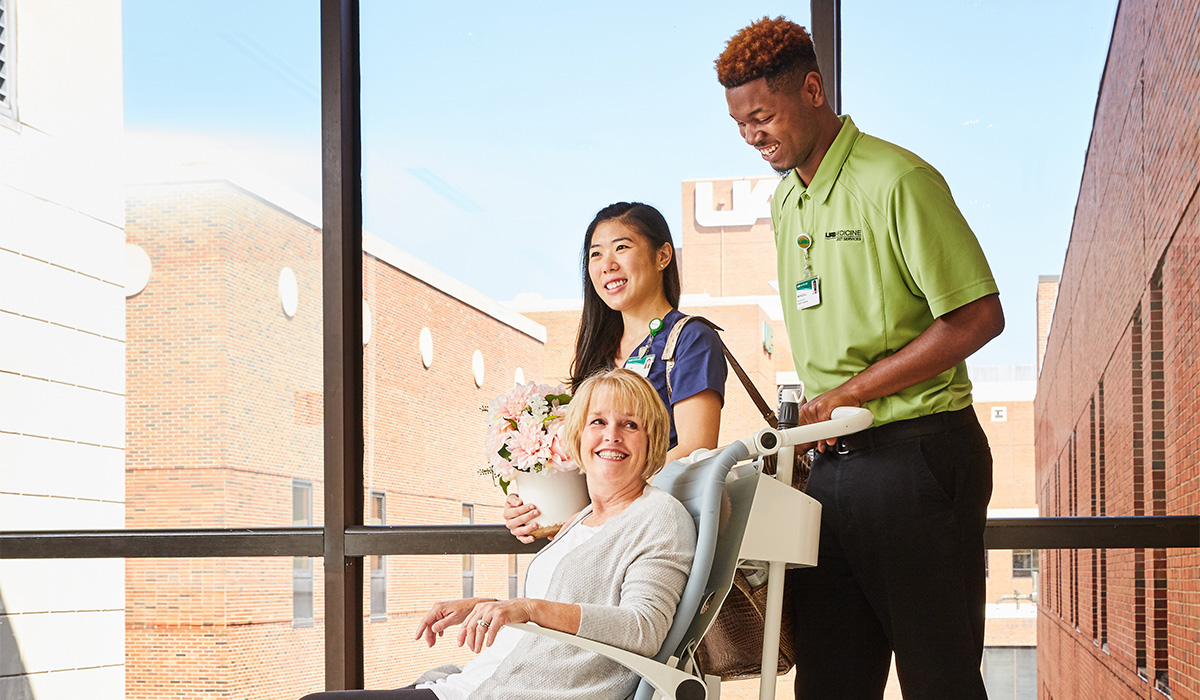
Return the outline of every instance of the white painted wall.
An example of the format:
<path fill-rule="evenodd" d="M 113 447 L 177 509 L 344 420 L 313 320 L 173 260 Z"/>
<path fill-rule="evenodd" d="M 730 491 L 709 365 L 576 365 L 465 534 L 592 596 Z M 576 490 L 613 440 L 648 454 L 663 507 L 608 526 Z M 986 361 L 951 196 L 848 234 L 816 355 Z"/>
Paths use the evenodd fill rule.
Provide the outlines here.
<path fill-rule="evenodd" d="M 119 160 L 122 133 L 121 8 L 119 0 L 76 2 L 9 0 L 11 52 L 15 57 L 15 120 L 0 120 L 0 530 L 122 528 L 124 523 L 124 200 Z M 52 700 L 82 697 L 117 700 L 124 697 L 124 563 L 119 560 L 0 561 L 0 696 Z"/>

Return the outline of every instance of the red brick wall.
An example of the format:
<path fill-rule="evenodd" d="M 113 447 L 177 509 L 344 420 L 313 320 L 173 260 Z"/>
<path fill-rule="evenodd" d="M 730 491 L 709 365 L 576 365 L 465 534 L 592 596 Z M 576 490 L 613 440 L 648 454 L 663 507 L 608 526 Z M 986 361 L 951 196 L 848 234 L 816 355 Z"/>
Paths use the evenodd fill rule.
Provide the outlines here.
<path fill-rule="evenodd" d="M 989 509 L 1025 509 L 1034 507 L 1033 403 L 1029 401 L 1002 401 L 982 402 L 976 401 L 974 409 L 987 436 L 993 459 L 993 492 Z M 987 603 L 999 603 L 1002 596 L 1020 595 L 1027 596 L 1033 593 L 1033 578 L 1013 577 L 1013 552 L 1009 550 L 989 550 L 986 598 Z M 989 617 L 985 629 L 985 646 L 1033 646 L 1037 644 L 1035 620 Z M 1006 412 L 1006 421 L 992 421 L 992 409 L 1002 406 Z M 1017 604 L 1026 609 L 1034 602 L 1022 599 Z M 1003 601 L 1011 605 L 1013 601 Z"/>
<path fill-rule="evenodd" d="M 1200 177 L 1200 71 L 1194 27 L 1200 16 L 1196 3 L 1126 3 L 1120 5 L 1100 94 L 1071 236 L 1040 377 L 1036 408 L 1037 487 L 1042 515 L 1172 515 L 1200 513 L 1198 358 L 1200 354 L 1200 294 L 1194 277 L 1200 257 L 1200 202 L 1195 198 Z M 1043 551 L 1039 627 L 1040 696 L 1044 698 L 1147 698 L 1155 696 L 1155 679 L 1167 672 L 1172 698 L 1200 698 L 1200 554 L 1195 550 Z"/>
<path fill-rule="evenodd" d="M 772 354 L 765 352 L 762 342 L 762 323 L 769 319 L 758 305 L 744 305 L 697 307 L 684 306 L 683 311 L 708 318 L 722 328 L 721 337 L 773 410 L 777 407 L 777 391 L 774 355 L 789 352 L 786 338 L 775 337 L 775 348 Z M 726 382 L 720 437 L 721 445 L 749 436 L 767 425 L 731 367 Z"/>
<path fill-rule="evenodd" d="M 541 380 L 551 383 L 567 383 L 570 377 L 570 370 L 581 311 L 579 309 L 526 312 L 522 314 L 546 328 L 547 337 L 544 353 L 544 361 L 540 376 Z"/>
<path fill-rule="evenodd" d="M 987 436 L 994 464 L 993 492 L 989 507 L 994 509 L 1034 508 L 1034 451 L 1033 446 L 1034 412 L 1033 403 L 1029 401 L 1003 401 L 977 402 L 973 406 Z M 993 407 L 1005 407 L 1007 416 L 1005 421 L 992 421 L 991 414 Z"/>
<path fill-rule="evenodd" d="M 129 195 L 127 238 L 147 250 L 153 266 L 149 285 L 127 304 L 127 527 L 291 526 L 291 484 L 294 477 L 313 482 L 314 523 L 322 520 L 322 397 L 320 235 L 313 227 L 227 182 L 142 187 Z M 364 350 L 365 488 L 386 494 L 386 524 L 459 523 L 462 503 L 475 503 L 475 523 L 499 523 L 502 492 L 477 471 L 485 464 L 481 451 L 486 425 L 480 406 L 511 387 L 517 366 L 533 379 L 543 371 L 542 343 L 370 255 L 364 256 L 364 296 L 371 308 L 373 333 Z M 292 559 L 130 560 L 127 564 L 127 694 L 128 698 L 194 697 L 293 698 L 323 687 L 321 560 L 314 560 L 315 627 L 292 628 Z M 461 596 L 461 557 L 388 557 L 387 621 L 367 623 L 367 681 L 376 687 L 397 687 L 432 665 L 465 658 L 451 643 L 428 652 L 411 640 L 418 621 L 433 601 Z M 508 559 L 475 557 L 476 595 L 508 597 Z M 297 314 L 287 318 L 279 302 L 278 277 L 283 266 L 294 269 L 300 290 Z M 429 327 L 435 345 L 432 365 L 425 369 L 417 347 L 421 327 Z M 470 358 L 476 348 L 485 354 L 483 386 L 476 387 Z"/>
<path fill-rule="evenodd" d="M 1056 300 L 1059 286 L 1059 275 L 1047 276 L 1039 276 L 1036 299 L 1037 356 L 1038 370 L 1040 371 L 1050 330 Z"/>

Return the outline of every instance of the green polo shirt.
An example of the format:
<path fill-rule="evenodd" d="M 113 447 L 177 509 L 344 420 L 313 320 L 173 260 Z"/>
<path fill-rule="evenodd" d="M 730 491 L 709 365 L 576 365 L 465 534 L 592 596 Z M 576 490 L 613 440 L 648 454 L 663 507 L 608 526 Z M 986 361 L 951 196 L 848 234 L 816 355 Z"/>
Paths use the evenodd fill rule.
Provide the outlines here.
<path fill-rule="evenodd" d="M 780 182 L 771 204 L 778 256 L 778 282 L 795 366 L 810 398 L 836 388 L 871 365 L 899 351 L 929 327 L 936 318 L 998 290 L 979 243 L 955 203 L 945 181 L 936 170 L 909 151 L 860 132 L 848 116 L 842 116 L 843 126 L 807 188 L 793 170 Z M 965 362 L 931 379 L 865 404 L 874 413 L 876 425 L 967 407 L 972 403 Z M 797 309 L 797 284 L 805 279 L 805 256 L 796 239 L 804 232 L 813 237 L 810 252 L 812 274 L 819 277 L 820 304 L 809 308 Z"/>

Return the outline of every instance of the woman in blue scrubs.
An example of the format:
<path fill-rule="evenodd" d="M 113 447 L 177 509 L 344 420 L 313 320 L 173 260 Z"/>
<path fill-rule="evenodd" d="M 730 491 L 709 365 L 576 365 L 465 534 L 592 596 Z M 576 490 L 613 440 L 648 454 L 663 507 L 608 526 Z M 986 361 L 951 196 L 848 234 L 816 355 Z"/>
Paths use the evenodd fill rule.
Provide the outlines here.
<path fill-rule="evenodd" d="M 586 230 L 581 259 L 584 305 L 578 332 L 570 382 L 573 391 L 590 375 L 614 366 L 623 366 L 646 376 L 668 409 L 671 421 L 668 461 L 683 457 L 700 448 L 716 448 L 727 368 L 717 332 L 702 322 L 686 322 L 674 339 L 673 363 L 668 384 L 667 362 L 661 360 L 675 325 L 685 316 L 678 309 L 681 285 L 673 241 L 666 220 L 656 208 L 642 203 L 618 202 L 601 209 Z M 523 503 L 517 494 L 509 495 L 504 512 L 507 527 L 523 542 L 532 542 L 531 532 L 538 528 L 536 505 Z"/>

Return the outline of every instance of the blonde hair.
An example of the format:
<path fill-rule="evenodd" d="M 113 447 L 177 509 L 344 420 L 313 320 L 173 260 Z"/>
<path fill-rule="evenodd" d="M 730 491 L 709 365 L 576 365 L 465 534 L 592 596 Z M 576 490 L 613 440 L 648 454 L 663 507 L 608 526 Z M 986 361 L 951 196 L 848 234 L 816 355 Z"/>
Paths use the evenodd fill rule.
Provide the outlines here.
<path fill-rule="evenodd" d="M 584 380 L 572 398 L 568 408 L 563 429 L 563 437 L 567 453 L 583 473 L 584 468 L 580 452 L 582 434 L 587 422 L 593 396 L 600 387 L 609 388 L 611 398 L 617 403 L 617 408 L 637 416 L 648 438 L 646 462 L 643 478 L 647 483 L 664 466 L 668 449 L 670 420 L 662 400 L 649 382 L 639 374 L 623 368 L 615 368 L 596 373 Z"/>

